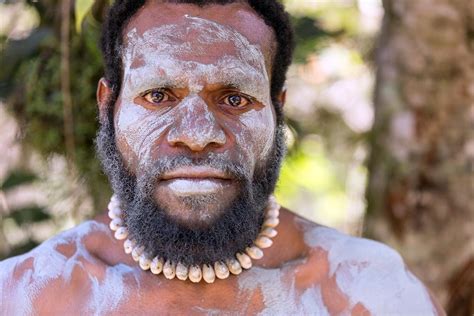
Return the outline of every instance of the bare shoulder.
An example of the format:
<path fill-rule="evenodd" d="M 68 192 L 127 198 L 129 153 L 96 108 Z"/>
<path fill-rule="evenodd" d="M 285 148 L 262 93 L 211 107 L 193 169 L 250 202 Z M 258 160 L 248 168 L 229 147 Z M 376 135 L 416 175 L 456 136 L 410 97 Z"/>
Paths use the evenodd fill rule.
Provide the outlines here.
<path fill-rule="evenodd" d="M 59 302 L 67 300 L 67 295 L 61 297 L 58 302 L 58 293 L 67 294 L 79 290 L 82 284 L 78 281 L 86 275 L 85 271 L 92 267 L 99 268 L 98 261 L 90 250 L 94 243 L 99 243 L 110 233 L 105 225 L 94 221 L 87 221 L 69 230 L 63 232 L 46 241 L 31 251 L 23 255 L 7 259 L 0 262 L 0 313 L 13 314 L 29 314 L 40 309 L 41 305 L 47 305 L 49 301 L 56 300 L 56 303 L 48 306 L 59 306 Z"/>
<path fill-rule="evenodd" d="M 295 223 L 302 231 L 306 245 L 319 253 L 323 252 L 327 255 L 328 269 L 328 278 L 334 281 L 337 288 L 347 297 L 349 304 L 353 308 L 359 304 L 373 314 L 384 314 L 443 315 L 444 313 L 437 303 L 433 301 L 427 289 L 407 268 L 399 253 L 385 244 L 372 240 L 350 236 L 333 229 L 310 222 L 301 218 L 295 218 Z"/>

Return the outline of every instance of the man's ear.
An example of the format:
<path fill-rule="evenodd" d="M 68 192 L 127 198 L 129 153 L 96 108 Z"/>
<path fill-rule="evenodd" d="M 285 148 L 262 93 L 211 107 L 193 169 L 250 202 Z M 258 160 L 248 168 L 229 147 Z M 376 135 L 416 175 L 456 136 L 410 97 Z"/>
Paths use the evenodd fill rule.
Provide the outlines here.
<path fill-rule="evenodd" d="M 109 86 L 109 84 L 106 79 L 102 77 L 99 81 L 98 84 L 96 93 L 97 105 L 98 103 L 99 116 L 101 120 L 105 119 L 107 116 L 107 110 L 108 112 L 107 106 L 108 100 L 112 93 L 112 89 Z"/>
<path fill-rule="evenodd" d="M 282 105 L 280 106 L 283 107 L 286 101 L 286 92 L 287 92 L 286 88 L 283 88 L 282 90 L 277 97 L 278 102 Z"/>

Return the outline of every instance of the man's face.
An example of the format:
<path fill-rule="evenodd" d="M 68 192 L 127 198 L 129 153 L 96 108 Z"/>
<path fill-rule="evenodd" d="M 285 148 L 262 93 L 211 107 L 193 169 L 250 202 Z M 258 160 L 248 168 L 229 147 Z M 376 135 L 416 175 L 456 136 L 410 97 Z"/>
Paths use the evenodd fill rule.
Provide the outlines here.
<path fill-rule="evenodd" d="M 98 92 L 101 117 L 101 124 L 97 139 L 98 154 L 115 192 L 121 198 L 124 205 L 124 218 L 131 238 L 144 247 L 151 257 L 158 255 L 174 262 L 189 264 L 210 263 L 232 257 L 250 245 L 257 236 L 263 221 L 263 212 L 269 195 L 273 192 L 284 150 L 283 129 L 275 124 L 275 114 L 270 95 L 270 80 L 273 40 L 273 33 L 251 9 L 244 4 L 212 5 L 202 8 L 193 5 L 150 2 L 135 14 L 124 31 L 122 87 L 117 100 L 106 98 L 112 93 L 102 80 Z"/>
<path fill-rule="evenodd" d="M 180 5 L 150 2 L 133 17 L 124 32 L 123 59 L 123 83 L 115 108 L 114 122 L 117 145 L 126 165 L 138 180 L 157 176 L 156 185 L 153 191 L 155 202 L 163 207 L 169 216 L 188 225 L 204 225 L 215 220 L 238 194 L 239 180 L 224 167 L 226 161 L 244 167 L 240 171 L 247 177 L 252 177 L 255 169 L 265 161 L 274 142 L 275 126 L 275 115 L 271 101 L 269 72 L 272 31 L 244 4 L 220 6 L 216 5 L 201 8 L 191 5 Z M 191 166 L 183 161 L 182 157 L 225 162 L 221 165 L 201 165 Z M 152 172 L 161 161 L 160 174 Z"/>

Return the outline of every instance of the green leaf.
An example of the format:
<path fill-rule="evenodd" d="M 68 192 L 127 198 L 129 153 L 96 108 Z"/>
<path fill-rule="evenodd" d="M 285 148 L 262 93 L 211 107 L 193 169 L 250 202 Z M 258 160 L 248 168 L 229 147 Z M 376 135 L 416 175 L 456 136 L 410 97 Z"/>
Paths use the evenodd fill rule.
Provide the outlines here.
<path fill-rule="evenodd" d="M 9 39 L 0 51 L 0 98 L 5 99 L 11 92 L 16 91 L 14 88 L 17 81 L 23 81 L 15 76 L 19 66 L 28 62 L 28 58 L 37 53 L 41 46 L 49 40 L 53 39 L 54 34 L 52 29 L 44 27 L 41 27 L 33 30 L 29 36 L 25 38 L 17 40 Z"/>
<path fill-rule="evenodd" d="M 76 31 L 81 34 L 81 30 L 82 22 L 87 14 L 91 9 L 94 3 L 94 0 L 76 0 L 75 5 L 75 15 Z"/>
<path fill-rule="evenodd" d="M 13 219 L 18 226 L 28 223 L 34 223 L 48 220 L 52 217 L 47 213 L 45 212 L 43 208 L 36 206 L 31 206 L 27 207 L 13 210 L 10 214 L 3 218 L 9 218 Z"/>
<path fill-rule="evenodd" d="M 2 184 L 0 185 L 0 189 L 4 191 L 14 188 L 21 185 L 30 183 L 37 179 L 37 176 L 30 172 L 25 170 L 14 170 L 9 174 L 8 174 L 6 178 Z"/>
<path fill-rule="evenodd" d="M 39 245 L 36 241 L 29 239 L 31 240 L 26 241 L 26 242 L 16 246 L 10 250 L 10 252 L 6 254 L 0 254 L 0 261 L 10 257 L 20 255 L 29 251 Z"/>
<path fill-rule="evenodd" d="M 305 16 L 299 17 L 291 17 L 291 21 L 295 32 L 295 36 L 296 46 L 293 58 L 296 63 L 305 63 L 308 56 L 309 55 L 316 52 L 324 43 L 327 39 L 339 36 L 342 31 L 334 31 L 332 32 L 328 31 L 321 26 L 319 20 Z"/>

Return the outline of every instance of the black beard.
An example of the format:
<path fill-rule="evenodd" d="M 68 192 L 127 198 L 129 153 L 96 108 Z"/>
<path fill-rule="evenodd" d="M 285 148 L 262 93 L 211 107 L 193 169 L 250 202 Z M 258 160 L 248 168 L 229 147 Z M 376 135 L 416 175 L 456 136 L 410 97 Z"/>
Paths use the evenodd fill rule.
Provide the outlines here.
<path fill-rule="evenodd" d="M 283 125 L 276 126 L 275 141 L 265 162 L 256 167 L 251 177 L 241 165 L 209 156 L 197 159 L 181 156 L 156 161 L 154 170 L 147 170 L 147 175 L 138 179 L 124 167 L 123 159 L 116 146 L 113 119 L 113 107 L 116 99 L 109 100 L 107 117 L 101 123 L 96 139 L 96 149 L 104 171 L 108 177 L 114 191 L 121 201 L 125 222 L 131 238 L 144 247 L 146 252 L 151 258 L 158 256 L 176 263 L 180 262 L 186 265 L 202 265 L 233 258 L 237 252 L 243 252 L 245 248 L 251 245 L 258 235 L 263 221 L 264 211 L 268 198 L 274 191 L 285 149 Z M 163 172 L 181 165 L 205 164 L 225 171 L 233 176 L 239 186 L 238 195 L 214 222 L 207 227 L 195 228 L 186 227 L 168 216 L 163 208 L 156 204 L 152 195 L 158 176 Z"/>

